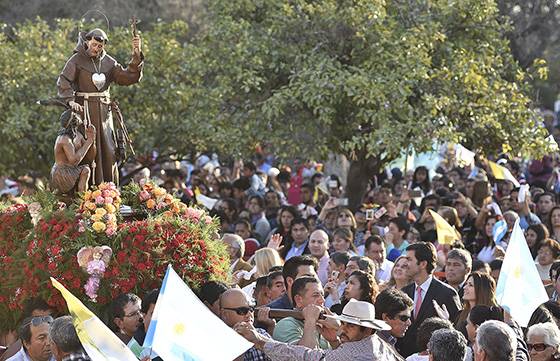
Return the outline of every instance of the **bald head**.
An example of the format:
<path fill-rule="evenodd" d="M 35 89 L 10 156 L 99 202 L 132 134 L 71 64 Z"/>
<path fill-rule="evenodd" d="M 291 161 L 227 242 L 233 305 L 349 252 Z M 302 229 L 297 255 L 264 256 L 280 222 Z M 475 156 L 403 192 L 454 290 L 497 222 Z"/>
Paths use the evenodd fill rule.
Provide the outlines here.
<path fill-rule="evenodd" d="M 310 236 L 308 245 L 311 255 L 319 259 L 327 254 L 329 246 L 329 240 L 328 236 L 326 232 L 320 229 L 319 229 L 312 232 Z"/>
<path fill-rule="evenodd" d="M 240 322 L 253 322 L 253 311 L 251 307 L 251 302 L 247 294 L 240 289 L 234 288 L 226 291 L 221 295 L 220 300 L 221 311 L 220 315 L 222 319 L 227 325 L 231 327 Z"/>

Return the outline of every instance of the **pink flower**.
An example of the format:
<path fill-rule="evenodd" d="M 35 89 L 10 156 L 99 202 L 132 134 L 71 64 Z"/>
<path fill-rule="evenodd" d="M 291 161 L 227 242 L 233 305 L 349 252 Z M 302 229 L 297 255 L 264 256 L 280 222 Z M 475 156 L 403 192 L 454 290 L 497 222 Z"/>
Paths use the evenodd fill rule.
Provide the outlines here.
<path fill-rule="evenodd" d="M 166 207 L 168 205 L 164 202 L 159 202 L 156 207 L 157 210 L 159 210 Z"/>
<path fill-rule="evenodd" d="M 102 196 L 98 196 L 97 198 L 96 196 L 95 202 L 98 204 L 104 204 L 105 202 L 105 198 Z"/>
<path fill-rule="evenodd" d="M 102 196 L 106 198 L 111 196 L 111 194 L 110 190 L 105 190 L 102 192 Z"/>
<path fill-rule="evenodd" d="M 185 214 L 187 218 L 191 218 L 197 221 L 198 221 L 203 214 L 203 212 L 204 211 L 193 208 L 187 208 L 185 212 Z"/>
<path fill-rule="evenodd" d="M 108 236 L 113 236 L 116 232 L 116 227 L 108 227 L 106 230 L 107 237 Z"/>
<path fill-rule="evenodd" d="M 144 190 L 139 193 L 139 198 L 141 202 L 147 201 L 150 197 L 150 193 Z"/>
<path fill-rule="evenodd" d="M 85 232 L 86 228 L 85 230 L 85 225 L 83 220 L 80 220 L 78 224 L 79 225 L 78 230 L 79 233 L 81 233 Z"/>
<path fill-rule="evenodd" d="M 204 219 L 204 221 L 207 225 L 212 223 L 212 218 L 209 216 L 205 216 Z"/>
<path fill-rule="evenodd" d="M 112 204 L 113 202 L 113 198 L 109 197 L 105 197 L 104 199 L 104 203 L 107 204 Z"/>

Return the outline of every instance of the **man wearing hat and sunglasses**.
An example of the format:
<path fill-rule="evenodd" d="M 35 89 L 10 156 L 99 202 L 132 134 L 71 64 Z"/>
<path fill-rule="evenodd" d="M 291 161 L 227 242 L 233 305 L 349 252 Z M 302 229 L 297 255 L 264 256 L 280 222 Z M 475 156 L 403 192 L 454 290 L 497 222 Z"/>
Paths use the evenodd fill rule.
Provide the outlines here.
<path fill-rule="evenodd" d="M 143 56 L 141 49 L 141 39 L 135 31 L 132 41 L 132 58 L 126 69 L 104 51 L 108 40 L 107 34 L 101 29 L 96 28 L 86 33 L 80 31 L 77 44 L 73 54 L 66 63 L 57 81 L 58 97 L 69 105 L 71 109 L 82 116 L 85 129 L 92 123 L 96 130 L 94 143 L 95 147 L 90 148 L 81 164 L 89 164 L 92 169 L 92 184 L 98 184 L 111 181 L 118 184 L 117 158 L 122 157 L 124 149 L 117 147 L 117 136 L 120 142 L 127 137 L 120 111 L 115 103 L 111 101 L 109 90 L 111 83 L 115 83 L 119 85 L 131 85 L 136 83 L 142 78 Z M 120 128 L 118 135 L 113 124 L 113 115 L 118 120 L 117 124 Z"/>
<path fill-rule="evenodd" d="M 234 326 L 234 329 L 249 341 L 254 343 L 256 348 L 262 350 L 273 361 L 303 360 L 310 361 L 318 361 L 322 360 L 337 361 L 357 360 L 362 361 L 385 361 L 404 360 L 394 349 L 376 335 L 376 330 L 390 330 L 390 326 L 383 321 L 375 319 L 375 307 L 370 303 L 351 299 L 344 308 L 341 315 L 325 316 L 341 323 L 338 332 L 341 345 L 333 350 L 310 349 L 306 347 L 277 342 L 258 333 L 250 323 L 242 322 Z"/>

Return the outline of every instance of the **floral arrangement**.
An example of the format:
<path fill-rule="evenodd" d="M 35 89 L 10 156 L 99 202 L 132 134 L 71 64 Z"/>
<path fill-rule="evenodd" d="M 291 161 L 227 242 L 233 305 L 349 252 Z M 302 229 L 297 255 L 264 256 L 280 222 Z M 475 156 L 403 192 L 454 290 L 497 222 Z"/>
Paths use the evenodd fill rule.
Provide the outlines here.
<path fill-rule="evenodd" d="M 82 218 L 80 222 L 80 231 L 84 233 L 87 228 L 93 229 L 98 235 L 103 233 L 107 236 L 111 237 L 117 232 L 117 213 L 121 204 L 120 192 L 113 182 L 100 184 L 97 188 L 92 191 L 86 191 L 81 196 L 81 202 L 79 208 Z"/>
<path fill-rule="evenodd" d="M 171 217 L 166 213 L 156 213 L 143 219 L 118 221 L 112 236 L 107 236 L 107 228 L 98 234 L 93 225 L 97 222 L 107 223 L 106 214 L 118 214 L 116 205 L 120 203 L 118 191 L 114 197 L 104 191 L 116 191 L 115 187 L 109 184 L 85 193 L 77 204 L 61 209 L 53 199 L 49 204 L 41 203 L 41 215 L 33 226 L 27 203 L 6 208 L 0 215 L 0 327 L 0 331 L 14 330 L 26 299 L 37 296 L 44 298 L 53 308 L 64 312 L 66 305 L 59 292 L 54 289 L 48 280 L 51 276 L 57 279 L 94 312 L 101 315 L 108 303 L 121 293 L 132 292 L 142 297 L 147 291 L 160 286 L 168 264 L 172 264 L 177 271 L 194 290 L 207 280 L 225 280 L 227 276 L 228 258 L 224 245 L 217 238 L 218 225 L 205 211 L 185 206 L 181 214 Z M 99 261 L 104 257 L 82 257 L 82 268 L 78 262 L 78 254 L 81 249 L 94 249 L 99 246 L 107 255 L 101 268 Z M 99 218 L 94 216 L 100 207 L 108 212 Z M 110 213 L 106 205 L 113 205 L 116 212 Z M 138 185 L 138 193 L 127 195 L 137 197 L 141 190 Z M 37 199 L 27 199 L 29 205 Z M 112 250 L 109 263 L 108 249 Z M 109 203 L 105 197 L 114 198 Z M 85 202 L 93 203 L 94 208 Z"/>
<path fill-rule="evenodd" d="M 178 199 L 176 199 L 173 195 L 169 194 L 165 188 L 160 187 L 152 181 L 148 180 L 139 184 L 133 183 L 125 186 L 123 193 L 127 204 L 133 208 L 149 215 L 163 215 L 167 217 L 177 216 L 185 212 L 188 207 Z"/>

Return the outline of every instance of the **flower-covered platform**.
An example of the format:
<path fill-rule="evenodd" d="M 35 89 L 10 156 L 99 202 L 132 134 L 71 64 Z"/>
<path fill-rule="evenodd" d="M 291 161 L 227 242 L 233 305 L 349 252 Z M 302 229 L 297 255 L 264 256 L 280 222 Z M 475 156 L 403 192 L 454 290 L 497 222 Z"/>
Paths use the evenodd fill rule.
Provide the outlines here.
<path fill-rule="evenodd" d="M 142 185 L 136 184 L 127 185 L 120 191 L 111 183 L 101 184 L 98 188 L 82 193 L 75 203 L 67 206 L 50 193 L 41 192 L 19 204 L 4 206 L 0 216 L 0 319 L 0 332 L 14 330 L 21 315 L 24 301 L 31 297 L 41 296 L 54 308 L 61 311 L 65 310 L 65 302 L 48 280 L 52 275 L 96 313 L 101 314 L 109 302 L 121 293 L 133 292 L 141 296 L 149 290 L 159 287 L 169 263 L 194 290 L 207 280 L 224 280 L 227 272 L 228 256 L 222 243 L 218 241 L 218 224 L 202 210 L 188 207 L 161 188 L 150 182 Z M 122 203 L 130 207 L 121 207 Z"/>

